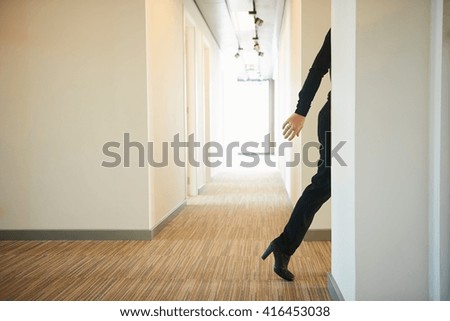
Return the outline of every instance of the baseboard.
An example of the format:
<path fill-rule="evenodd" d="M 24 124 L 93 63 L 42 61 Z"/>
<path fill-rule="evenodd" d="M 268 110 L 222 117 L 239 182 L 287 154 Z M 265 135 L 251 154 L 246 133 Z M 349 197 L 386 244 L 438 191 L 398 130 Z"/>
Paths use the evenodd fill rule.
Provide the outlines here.
<path fill-rule="evenodd" d="M 31 241 L 54 240 L 151 240 L 151 231 L 147 230 L 0 230 L 0 240 L 22 240 Z"/>
<path fill-rule="evenodd" d="M 151 237 L 152 239 L 168 224 L 183 210 L 186 205 L 186 200 L 185 200 L 167 215 L 152 229 L 151 233 Z"/>
<path fill-rule="evenodd" d="M 186 201 L 184 201 L 172 211 L 160 222 L 151 230 L 0 230 L 0 240 L 151 240 L 171 221 L 179 214 L 186 205 Z M 304 239 L 306 241 L 331 241 L 331 230 L 324 229 L 322 230 L 309 230 Z"/>
<path fill-rule="evenodd" d="M 342 294 L 334 278 L 331 273 L 328 273 L 328 291 L 333 301 L 345 301 L 345 299 Z"/>
<path fill-rule="evenodd" d="M 304 238 L 304 241 L 331 241 L 331 229 L 316 229 L 312 230 L 308 230 Z"/>
<path fill-rule="evenodd" d="M 206 184 L 203 185 L 203 186 L 198 189 L 198 194 L 203 194 L 203 192 L 204 192 L 206 188 Z"/>
<path fill-rule="evenodd" d="M 12 240 L 21 241 L 35 241 L 58 240 L 64 240 L 68 241 L 73 240 L 151 240 L 158 233 L 174 218 L 179 214 L 186 204 L 185 200 L 164 218 L 153 230 L 0 230 L 0 241 Z"/>

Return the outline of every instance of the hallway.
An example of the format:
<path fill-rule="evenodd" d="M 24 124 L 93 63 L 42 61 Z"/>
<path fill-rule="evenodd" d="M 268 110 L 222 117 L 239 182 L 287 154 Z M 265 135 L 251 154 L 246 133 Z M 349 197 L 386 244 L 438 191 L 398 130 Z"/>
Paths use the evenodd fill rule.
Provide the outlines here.
<path fill-rule="evenodd" d="M 274 300 L 330 300 L 327 290 L 327 274 L 330 270 L 330 242 L 305 242 L 291 259 L 290 268 L 296 275 L 296 282 L 284 282 L 272 272 L 273 256 L 266 261 L 260 259 L 261 254 L 271 239 L 279 233 L 290 213 L 291 206 L 278 172 L 274 170 L 260 170 L 221 172 L 207 186 L 202 194 L 189 200 L 187 206 L 151 241 L 51 241 L 41 242 L 19 241 L 0 241 L 0 300 L 159 300 L 163 301 L 186 300 L 241 300 L 245 301 Z"/>
<path fill-rule="evenodd" d="M 101 0 L 84 1 L 62 0 L 19 1 L 7 0 L 0 2 L 0 300 L 279 300 L 328 299 L 327 286 L 335 299 L 350 301 L 393 300 L 450 301 L 450 59 L 450 0 Z M 329 92 L 333 107 L 330 114 L 332 172 L 331 177 L 332 200 L 320 208 L 309 231 L 325 243 L 306 242 L 293 257 L 290 267 L 297 277 L 294 283 L 283 282 L 272 272 L 273 258 L 263 262 L 260 257 L 269 242 L 282 231 L 292 207 L 315 173 L 320 150 L 317 124 Z M 222 159 L 238 156 L 250 163 L 252 156 L 270 154 L 278 171 L 219 173 Z M 311 69 L 330 29 L 330 66 L 311 78 Z M 289 118 L 305 124 L 291 146 L 284 136 L 282 127 Z M 299 104 L 310 108 L 304 120 L 296 112 Z"/>

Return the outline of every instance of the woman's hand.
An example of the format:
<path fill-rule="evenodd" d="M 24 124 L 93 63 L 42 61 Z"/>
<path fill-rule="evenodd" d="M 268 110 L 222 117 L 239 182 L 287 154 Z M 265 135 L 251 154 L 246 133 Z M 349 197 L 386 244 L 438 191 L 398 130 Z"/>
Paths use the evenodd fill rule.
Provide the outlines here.
<path fill-rule="evenodd" d="M 299 134 L 304 125 L 305 119 L 305 117 L 295 113 L 293 113 L 285 122 L 283 125 L 283 134 L 284 138 L 289 140 L 290 142 L 295 136 L 299 136 Z"/>

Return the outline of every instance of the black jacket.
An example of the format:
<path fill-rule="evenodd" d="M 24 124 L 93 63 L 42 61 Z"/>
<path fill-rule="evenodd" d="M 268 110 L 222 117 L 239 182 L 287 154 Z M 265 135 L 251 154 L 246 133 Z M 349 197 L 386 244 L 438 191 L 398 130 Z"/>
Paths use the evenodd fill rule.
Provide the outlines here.
<path fill-rule="evenodd" d="M 301 90 L 298 95 L 299 97 L 295 112 L 296 113 L 303 116 L 306 116 L 310 108 L 313 99 L 320 85 L 322 79 L 325 74 L 329 71 L 331 77 L 331 28 L 327 34 L 325 38 L 324 42 L 313 63 L 311 68 Z M 331 91 L 328 95 L 328 99 L 330 99 Z"/>

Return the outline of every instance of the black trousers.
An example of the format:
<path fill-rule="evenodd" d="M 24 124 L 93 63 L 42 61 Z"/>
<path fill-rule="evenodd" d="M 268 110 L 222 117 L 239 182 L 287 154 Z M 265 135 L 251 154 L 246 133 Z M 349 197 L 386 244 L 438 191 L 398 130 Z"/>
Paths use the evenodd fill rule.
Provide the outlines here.
<path fill-rule="evenodd" d="M 274 240 L 278 248 L 287 255 L 292 255 L 300 245 L 303 240 L 305 235 L 311 224 L 316 213 L 321 207 L 331 196 L 331 157 L 330 153 L 331 147 L 331 104 L 328 100 L 321 110 L 318 117 L 318 138 L 321 146 L 320 151 L 320 159 L 318 165 L 317 173 L 312 177 L 311 182 L 304 190 L 301 196 L 295 206 L 288 222 L 280 236 Z"/>

